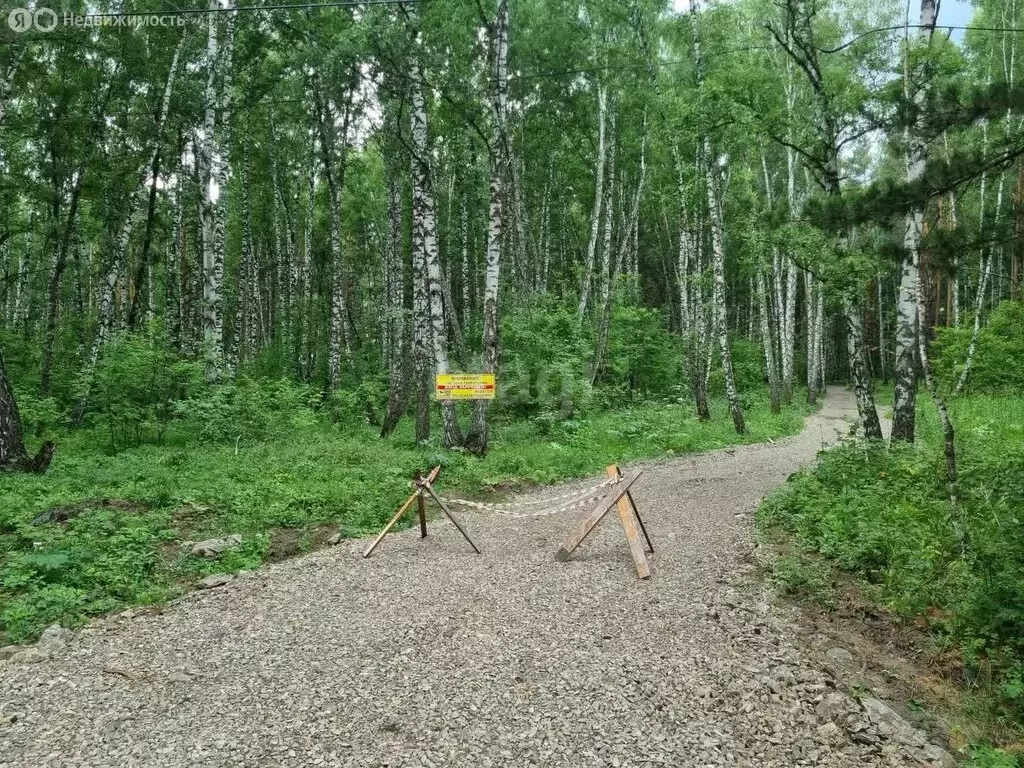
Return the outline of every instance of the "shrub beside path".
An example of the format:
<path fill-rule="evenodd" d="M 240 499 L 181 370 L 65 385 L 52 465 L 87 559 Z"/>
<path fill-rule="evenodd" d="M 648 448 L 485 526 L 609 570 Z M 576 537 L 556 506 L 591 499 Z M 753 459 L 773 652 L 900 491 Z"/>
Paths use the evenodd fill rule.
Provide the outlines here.
<path fill-rule="evenodd" d="M 355 541 L 248 573 L 216 589 L 189 595 L 159 612 L 98 619 L 34 661 L 0 661 L 0 766 L 146 766 L 508 766 L 601 766 L 742 767 L 947 765 L 947 757 L 875 712 L 834 691 L 825 663 L 800 640 L 789 608 L 772 603 L 770 589 L 753 577 L 752 512 L 763 495 L 848 429 L 856 408 L 850 393 L 830 389 L 824 406 L 795 438 L 647 464 L 634 493 L 657 549 L 649 582 L 637 581 L 617 517 L 610 515 L 566 564 L 553 556 L 578 513 L 522 520 L 462 511 L 462 520 L 484 554 L 477 557 L 450 524 L 438 518 L 423 542 L 414 529 L 389 537 L 368 561 L 359 557 L 367 542 Z"/>

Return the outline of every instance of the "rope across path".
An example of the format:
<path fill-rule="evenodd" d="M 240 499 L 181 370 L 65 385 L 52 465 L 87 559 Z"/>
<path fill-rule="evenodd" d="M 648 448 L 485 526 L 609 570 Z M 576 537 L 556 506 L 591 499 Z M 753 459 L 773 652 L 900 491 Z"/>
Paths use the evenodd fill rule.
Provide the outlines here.
<path fill-rule="evenodd" d="M 516 500 L 503 503 L 488 503 L 459 498 L 440 496 L 441 501 L 448 505 L 494 513 L 507 517 L 518 519 L 549 516 L 576 509 L 588 503 L 599 499 L 607 493 L 606 489 L 622 481 L 622 477 L 611 477 L 600 483 L 568 493 L 539 499 Z"/>
<path fill-rule="evenodd" d="M 599 483 L 564 494 L 502 503 L 488 503 L 454 497 L 447 498 L 440 496 L 434 486 L 441 469 L 438 465 L 426 475 L 417 474 L 411 485 L 414 490 L 362 555 L 364 559 L 369 557 L 391 529 L 414 505 L 419 522 L 421 539 L 427 536 L 426 502 L 428 498 L 435 502 L 477 554 L 482 553 L 449 507 L 461 507 L 491 512 L 512 518 L 541 518 L 585 506 L 592 507 L 568 537 L 556 556 L 557 560 L 565 560 L 611 509 L 616 509 L 622 523 L 639 578 L 644 579 L 650 576 L 650 569 L 637 532 L 642 532 L 649 552 L 655 551 L 629 489 L 643 473 L 641 469 L 628 478 L 624 477 L 618 465 L 606 466 L 607 478 Z"/>

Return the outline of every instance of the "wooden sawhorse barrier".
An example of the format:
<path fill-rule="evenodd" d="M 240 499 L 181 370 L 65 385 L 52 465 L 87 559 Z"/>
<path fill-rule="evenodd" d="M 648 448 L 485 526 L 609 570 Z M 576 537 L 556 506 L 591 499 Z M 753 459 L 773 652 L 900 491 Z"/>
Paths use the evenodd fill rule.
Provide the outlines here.
<path fill-rule="evenodd" d="M 643 473 L 641 469 L 631 478 L 612 486 L 611 490 L 571 533 L 555 556 L 558 561 L 566 561 L 572 553 L 583 541 L 604 517 L 611 508 L 615 506 L 623 525 L 630 550 L 639 578 L 646 579 L 651 573 L 644 549 L 639 539 L 637 527 L 643 534 L 649 553 L 653 553 L 654 549 L 639 512 L 630 492 L 631 487 Z M 607 467 L 608 477 L 623 479 L 622 473 L 617 465 Z"/>
<path fill-rule="evenodd" d="M 413 493 L 399 509 L 365 552 L 363 557 L 368 558 L 390 530 L 402 517 L 412 505 L 413 501 L 417 501 L 417 510 L 420 527 L 421 538 L 427 537 L 425 496 L 429 495 L 451 521 L 477 554 L 482 554 L 475 544 L 453 515 L 446 505 L 436 494 L 432 486 L 440 471 L 441 467 L 437 466 L 425 477 L 418 474 L 414 481 L 416 489 Z"/>

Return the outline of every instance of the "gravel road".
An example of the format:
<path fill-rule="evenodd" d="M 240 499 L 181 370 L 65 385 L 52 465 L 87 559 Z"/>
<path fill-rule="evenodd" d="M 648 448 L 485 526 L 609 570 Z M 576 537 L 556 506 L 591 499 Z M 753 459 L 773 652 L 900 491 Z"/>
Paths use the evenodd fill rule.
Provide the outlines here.
<path fill-rule="evenodd" d="M 821 661 L 801 643 L 788 608 L 772 604 L 769 589 L 752 577 L 752 510 L 766 493 L 848 428 L 856 409 L 851 394 L 834 388 L 800 435 L 787 440 L 647 464 L 634 493 L 656 548 L 649 582 L 637 581 L 617 517 L 609 516 L 567 563 L 555 562 L 555 550 L 580 513 L 533 519 L 510 519 L 487 513 L 461 511 L 460 518 L 485 554 L 476 556 L 446 520 L 433 520 L 426 541 L 413 529 L 387 538 L 370 560 L 359 557 L 368 541 L 355 541 L 248 573 L 221 588 L 190 595 L 161 613 L 100 619 L 77 634 L 65 649 L 37 663 L 0 662 L 0 766 L 146 766 L 508 766 L 633 766 L 789 768 L 796 766 L 904 765 L 837 736 L 814 709 L 830 689 Z"/>

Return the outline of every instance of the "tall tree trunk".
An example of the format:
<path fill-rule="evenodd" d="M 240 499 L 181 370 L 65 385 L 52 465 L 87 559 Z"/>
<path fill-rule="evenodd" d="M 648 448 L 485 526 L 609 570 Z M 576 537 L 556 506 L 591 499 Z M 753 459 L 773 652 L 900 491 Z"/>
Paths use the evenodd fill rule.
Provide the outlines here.
<path fill-rule="evenodd" d="M 771 409 L 773 413 L 781 413 L 781 396 L 779 374 L 776 365 L 773 339 L 769 319 L 771 314 L 765 282 L 763 265 L 759 265 L 757 276 L 757 296 L 760 307 L 760 333 L 764 350 L 766 371 L 768 377 Z"/>
<path fill-rule="evenodd" d="M 2 351 L 0 351 L 0 470 L 20 469 L 27 458 L 22 432 L 21 419 L 11 386 L 7 377 Z"/>
<path fill-rule="evenodd" d="M 401 191 L 397 182 L 395 169 L 389 169 L 388 234 L 385 246 L 385 263 L 388 306 L 386 312 L 386 320 L 390 342 L 389 349 L 390 374 L 388 402 L 380 436 L 386 437 L 393 432 L 405 410 L 408 402 L 410 383 L 408 360 L 409 344 L 409 335 L 404 306 L 405 286 L 402 228 L 402 208 Z"/>
<path fill-rule="evenodd" d="M 620 233 L 620 243 L 610 266 L 610 273 L 603 291 L 601 311 L 595 348 L 595 355 L 591 372 L 591 385 L 597 379 L 606 349 L 616 287 L 622 264 L 628 262 L 630 249 L 632 248 L 632 233 L 637 225 L 646 179 L 646 121 L 645 132 L 641 139 L 640 175 L 625 225 Z M 606 236 L 606 246 L 611 249 L 610 232 Z M 609 205 L 605 210 L 610 214 L 613 207 Z"/>
<path fill-rule="evenodd" d="M 605 177 L 606 145 L 605 129 L 607 108 L 607 99 L 605 87 L 598 83 L 598 141 L 595 180 L 595 198 L 591 218 L 590 231 L 582 277 L 580 298 L 577 314 L 578 324 L 582 325 L 587 310 L 600 229 L 601 211 L 604 194 L 603 190 Z"/>
<path fill-rule="evenodd" d="M 431 371 L 432 331 L 429 320 L 429 281 L 424 256 L 424 248 L 422 243 L 423 229 L 419 226 L 413 226 L 412 232 L 413 328 L 413 353 L 416 383 L 416 411 L 415 434 L 418 444 L 430 438 L 430 401 L 432 388 Z"/>
<path fill-rule="evenodd" d="M 45 472 L 49 465 L 55 449 L 53 443 L 45 442 L 36 458 L 30 458 L 25 449 L 20 415 L 7 374 L 2 351 L 0 351 L 0 471 L 28 471 L 40 473 Z"/>
<path fill-rule="evenodd" d="M 738 391 L 735 382 L 731 350 L 728 335 L 728 324 L 725 291 L 725 255 L 723 217 L 717 186 L 719 174 L 717 164 L 713 161 L 709 140 L 705 137 L 703 142 L 706 165 L 706 187 L 712 238 L 714 285 L 713 299 L 715 312 L 715 321 L 725 380 L 725 388 L 735 429 L 738 434 L 745 434 L 746 428 Z"/>
<path fill-rule="evenodd" d="M 969 379 L 973 364 L 977 342 L 981 326 L 981 320 L 985 294 L 990 275 L 992 259 L 991 255 L 986 259 L 983 254 L 981 259 L 979 285 L 976 300 L 972 333 L 965 358 L 964 365 L 953 392 L 953 396 L 959 396 Z"/>
<path fill-rule="evenodd" d="M 209 7 L 206 64 L 206 82 L 204 94 L 204 117 L 203 132 L 198 159 L 201 183 L 201 216 L 203 255 L 202 327 L 207 380 L 213 381 L 220 377 L 222 343 L 222 317 L 221 286 L 223 271 L 223 261 L 218 259 L 217 236 L 217 198 L 214 192 L 214 185 L 218 177 L 215 163 L 226 163 L 226 158 L 216 156 L 216 118 L 219 101 L 217 90 L 219 62 L 218 42 L 219 0 L 210 0 Z"/>
<path fill-rule="evenodd" d="M 925 317 L 923 292 L 919 283 L 914 289 L 917 304 L 918 334 L 919 353 L 926 386 L 937 409 L 943 436 L 944 454 L 946 469 L 947 492 L 950 504 L 950 522 L 962 552 L 966 546 L 966 534 L 960 519 L 958 509 L 958 493 L 957 488 L 958 476 L 954 428 L 945 399 L 940 395 L 932 370 L 927 351 L 927 328 L 924 322 Z M 915 255 L 919 260 L 921 252 L 917 251 Z M 916 265 L 920 276 L 920 261 Z"/>
<path fill-rule="evenodd" d="M 41 396 L 48 397 L 52 392 L 53 350 L 55 344 L 60 301 L 61 283 L 66 264 L 77 212 L 85 167 L 79 169 L 72 187 L 67 217 L 61 240 L 53 243 L 53 260 L 51 266 L 47 297 L 47 311 L 44 332 L 41 378 Z M 56 219 L 53 226 L 57 227 Z"/>
<path fill-rule="evenodd" d="M 412 66 L 412 127 L 413 149 L 412 159 L 413 171 L 413 223 L 420 232 L 414 243 L 423 250 L 421 254 L 414 253 L 413 257 L 422 259 L 426 269 L 428 299 L 426 309 L 429 314 L 434 368 L 434 373 L 440 375 L 449 373 L 449 365 L 443 303 L 442 278 L 437 239 L 435 205 L 429 162 L 427 115 L 422 89 L 422 82 L 418 65 Z M 442 412 L 444 433 L 443 443 L 446 448 L 461 444 L 462 437 L 454 401 L 443 401 Z"/>
<path fill-rule="evenodd" d="M 917 302 L 914 293 L 920 283 L 918 271 L 920 243 L 924 216 L 924 205 L 917 205 L 907 213 L 905 223 L 904 246 L 906 251 L 902 266 L 897 314 L 895 342 L 896 354 L 894 372 L 895 383 L 891 439 L 914 443 L 916 415 L 916 377 L 915 360 L 916 336 L 919 320 L 916 316 Z M 926 147 L 915 126 L 904 133 L 908 141 L 907 182 L 912 185 L 923 176 L 927 159 Z M 921 0 L 919 34 L 923 40 L 930 41 L 936 18 L 936 0 Z M 905 72 L 904 97 L 911 98 L 909 63 Z M 925 93 L 923 88 L 912 97 L 917 105 L 923 104 Z"/>
<path fill-rule="evenodd" d="M 347 362 L 349 369 L 353 368 L 352 348 L 347 326 L 347 305 L 341 239 L 341 205 L 340 198 L 345 172 L 348 133 L 351 117 L 351 102 L 353 95 L 351 84 L 347 92 L 342 130 L 343 147 L 341 159 L 336 168 L 333 149 L 334 123 L 330 106 L 325 100 L 319 81 L 314 79 L 314 90 L 318 114 L 318 124 L 325 177 L 327 182 L 331 213 L 330 235 L 331 253 L 330 279 L 331 291 L 329 358 L 329 376 L 331 389 L 337 389 L 341 386 L 342 356 Z"/>
<path fill-rule="evenodd" d="M 596 380 L 603 357 L 605 341 L 603 336 L 607 333 L 606 312 L 610 314 L 612 302 L 614 298 L 614 281 L 617 276 L 613 263 L 617 256 L 613 252 L 613 242 L 615 211 L 616 165 L 616 118 L 613 110 L 610 121 L 608 143 L 610 147 L 607 163 L 607 180 L 604 186 L 604 200 L 602 205 L 604 214 L 603 238 L 600 247 L 600 258 L 598 268 L 597 332 L 595 342 L 595 353 L 590 367 L 589 378 L 592 385 Z"/>
<path fill-rule="evenodd" d="M 490 162 L 490 196 L 486 254 L 485 282 L 483 304 L 483 372 L 496 374 L 500 348 L 498 303 L 501 259 L 502 223 L 504 204 L 504 179 L 508 163 L 508 139 L 505 127 L 508 93 L 508 0 L 499 0 L 493 35 L 494 76 Z M 488 449 L 488 426 L 487 419 L 490 401 L 475 401 L 471 429 L 466 441 L 467 448 L 483 455 Z"/>
<path fill-rule="evenodd" d="M 882 440 L 881 428 L 871 389 L 864 347 L 863 318 L 861 310 L 847 297 L 844 308 L 848 327 L 847 337 L 849 360 L 856 398 L 865 438 Z"/>

